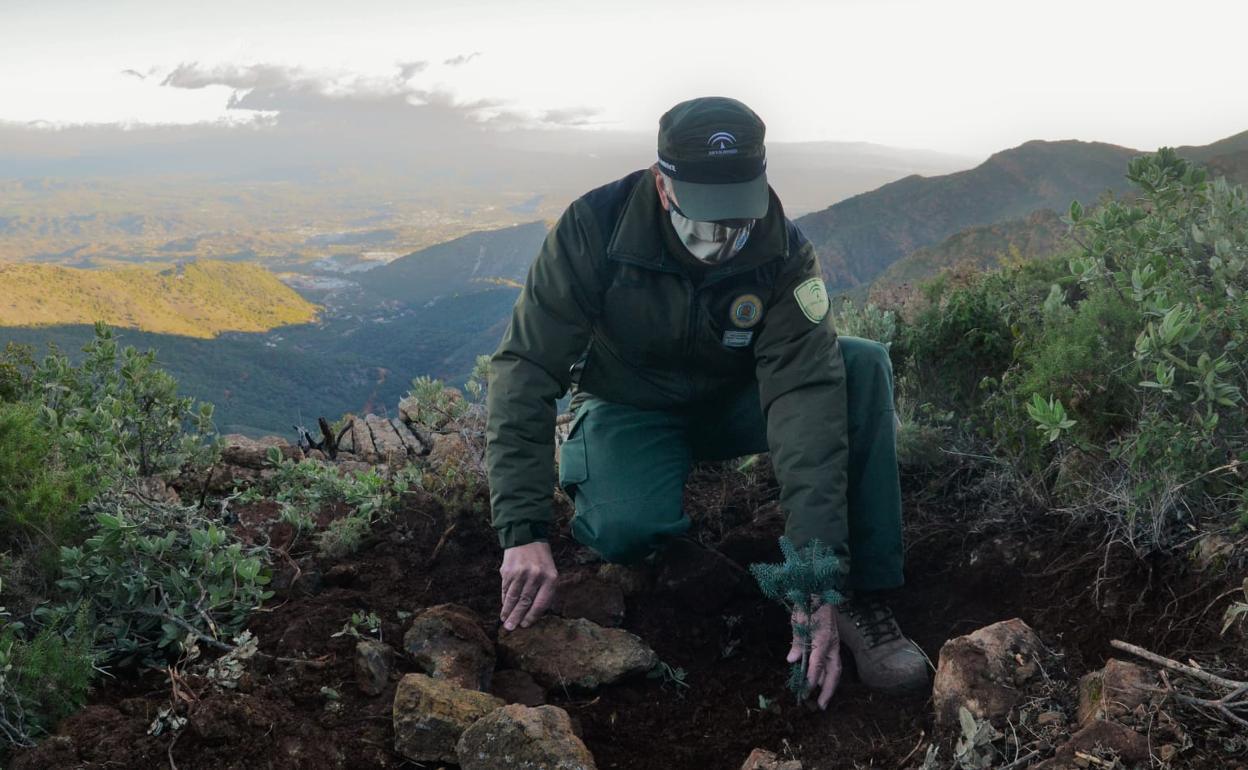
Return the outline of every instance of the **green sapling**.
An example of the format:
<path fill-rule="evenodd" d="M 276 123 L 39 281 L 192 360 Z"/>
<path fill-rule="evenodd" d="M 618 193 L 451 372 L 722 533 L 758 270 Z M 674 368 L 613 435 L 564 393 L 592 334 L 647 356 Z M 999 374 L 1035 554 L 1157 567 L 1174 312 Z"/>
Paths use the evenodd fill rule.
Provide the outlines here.
<path fill-rule="evenodd" d="M 779 541 L 784 560 L 781 564 L 755 563 L 749 567 L 765 597 L 784 605 L 792 614 L 799 614 L 808 619 L 807 623 L 793 622 L 793 632 L 802 645 L 802 657 L 791 669 L 788 687 L 803 700 L 809 692 L 807 675 L 812 636 L 815 629 L 814 611 L 824 604 L 839 605 L 845 598 L 835 587 L 840 577 L 841 562 L 831 550 L 816 539 L 800 550 L 786 537 L 781 537 Z"/>

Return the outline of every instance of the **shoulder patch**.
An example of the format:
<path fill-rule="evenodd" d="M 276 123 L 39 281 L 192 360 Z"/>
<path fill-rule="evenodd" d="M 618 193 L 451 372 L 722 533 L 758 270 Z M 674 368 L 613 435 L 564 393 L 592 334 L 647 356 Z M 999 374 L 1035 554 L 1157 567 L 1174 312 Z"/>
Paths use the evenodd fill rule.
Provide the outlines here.
<path fill-rule="evenodd" d="M 826 316 L 829 309 L 829 301 L 824 282 L 820 277 L 806 280 L 794 289 L 794 296 L 804 315 L 813 323 L 820 323 Z"/>

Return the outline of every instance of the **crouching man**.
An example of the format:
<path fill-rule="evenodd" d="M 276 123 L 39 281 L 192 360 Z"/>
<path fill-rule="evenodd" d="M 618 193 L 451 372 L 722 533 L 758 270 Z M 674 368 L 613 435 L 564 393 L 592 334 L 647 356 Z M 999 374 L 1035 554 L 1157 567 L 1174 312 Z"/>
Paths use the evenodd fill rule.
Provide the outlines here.
<path fill-rule="evenodd" d="M 901 586 L 903 555 L 890 362 L 883 345 L 837 335 L 828 318 L 829 302 L 813 248 L 785 213 L 765 174 L 764 122 L 737 100 L 713 97 L 679 103 L 660 118 L 657 163 L 583 195 L 564 212 L 532 265 L 503 341 L 491 360 L 486 454 L 494 525 L 503 548 L 501 618 L 507 630 L 532 624 L 552 602 L 557 572 L 549 544 L 557 399 L 575 387 L 575 420 L 560 453 L 558 481 L 575 501 L 572 536 L 610 562 L 633 563 L 680 540 L 691 524 L 682 509 L 683 486 L 694 462 L 770 451 L 787 517 L 786 535 L 800 548 L 816 539 L 833 549 L 843 568 L 833 585 L 851 598 L 838 607 L 826 604 L 816 609 L 808 680 L 825 708 L 841 676 L 840 647 L 848 649 L 866 685 L 889 691 L 923 688 L 927 683 L 926 658 L 901 631 L 877 592 Z M 801 656 L 796 634 L 789 661 Z"/>

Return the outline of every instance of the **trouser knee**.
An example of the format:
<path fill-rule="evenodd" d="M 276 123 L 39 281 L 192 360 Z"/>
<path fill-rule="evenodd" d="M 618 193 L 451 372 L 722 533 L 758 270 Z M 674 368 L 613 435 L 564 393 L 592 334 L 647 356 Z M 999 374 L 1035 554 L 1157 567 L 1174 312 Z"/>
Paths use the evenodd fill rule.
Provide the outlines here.
<path fill-rule="evenodd" d="M 632 504 L 605 504 L 578 512 L 572 521 L 572 533 L 577 541 L 590 548 L 608 562 L 623 564 L 636 563 L 649 555 L 667 539 L 684 533 L 689 528 L 690 520 L 677 510 L 673 515 L 649 520 L 643 517 L 646 512 L 653 513 L 652 502 L 638 501 Z"/>

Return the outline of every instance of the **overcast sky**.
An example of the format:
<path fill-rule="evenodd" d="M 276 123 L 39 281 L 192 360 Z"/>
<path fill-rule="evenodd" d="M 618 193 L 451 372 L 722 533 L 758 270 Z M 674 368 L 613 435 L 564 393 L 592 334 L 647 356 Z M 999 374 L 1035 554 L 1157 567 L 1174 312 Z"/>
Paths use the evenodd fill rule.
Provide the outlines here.
<path fill-rule="evenodd" d="M 121 123 L 271 122 L 313 100 L 386 105 L 388 110 L 435 106 L 496 129 L 531 127 L 653 131 L 659 115 L 677 100 L 716 93 L 743 99 L 764 117 L 773 140 L 848 140 L 982 155 L 1035 138 L 1102 140 L 1138 148 L 1205 143 L 1248 129 L 1248 69 L 1242 60 L 1248 3 L 1220 0 L 1151 1 L 857 0 L 718 2 L 547 0 L 424 0 L 143 2 L 138 0 L 0 0 L 0 122 Z"/>

